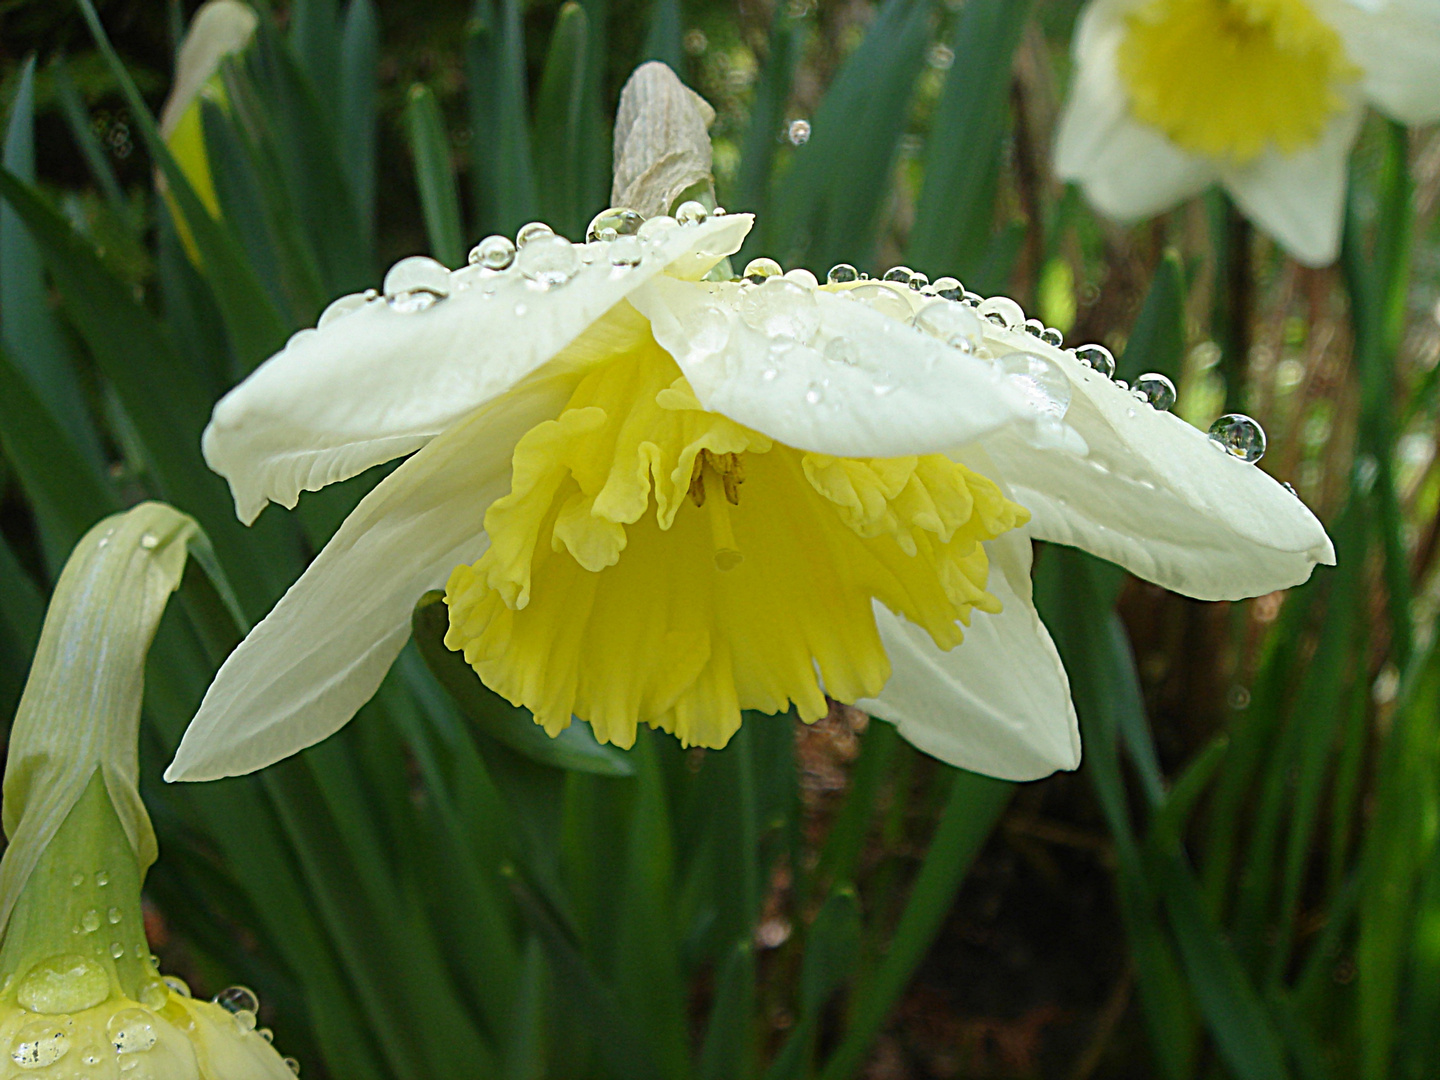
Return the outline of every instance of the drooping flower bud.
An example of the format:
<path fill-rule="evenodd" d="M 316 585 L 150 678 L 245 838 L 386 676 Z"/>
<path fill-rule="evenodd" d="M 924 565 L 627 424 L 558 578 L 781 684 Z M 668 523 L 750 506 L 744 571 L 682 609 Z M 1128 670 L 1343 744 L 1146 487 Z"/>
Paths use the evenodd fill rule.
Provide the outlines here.
<path fill-rule="evenodd" d="M 671 213 L 682 197 L 698 198 L 713 208 L 712 148 L 707 128 L 715 120 L 715 111 L 702 97 L 684 85 L 669 67 L 656 60 L 637 67 L 621 91 L 614 134 L 614 170 L 612 206 L 632 208 L 647 218 Z M 702 191 L 709 193 L 709 200 L 701 198 Z"/>
<path fill-rule="evenodd" d="M 141 911 L 141 882 L 158 849 L 138 788 L 137 745 L 145 658 L 169 596 L 180 583 L 189 545 L 200 535 L 195 521 L 163 504 L 147 503 L 100 522 L 77 544 L 56 586 L 12 732 L 4 780 L 3 824 L 10 843 L 0 863 L 0 1050 L 7 1075 L 116 1077 L 132 1073 L 158 1080 L 293 1080 L 292 1070 L 255 1028 L 254 998 L 247 990 L 238 1005 L 194 1000 L 180 979 L 161 979 L 147 945 Z"/>

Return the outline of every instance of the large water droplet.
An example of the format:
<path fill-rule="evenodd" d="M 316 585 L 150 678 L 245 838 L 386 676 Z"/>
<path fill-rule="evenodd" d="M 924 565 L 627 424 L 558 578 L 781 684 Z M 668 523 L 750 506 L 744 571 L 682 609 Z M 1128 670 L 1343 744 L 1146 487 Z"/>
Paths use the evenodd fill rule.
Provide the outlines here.
<path fill-rule="evenodd" d="M 1208 435 L 1211 442 L 1233 456 L 1249 463 L 1256 462 L 1262 458 L 1266 450 L 1266 436 L 1260 424 L 1251 417 L 1241 414 L 1227 414 L 1220 417 L 1210 426 Z"/>
<path fill-rule="evenodd" d="M 517 257 L 517 266 L 526 278 L 548 288 L 562 285 L 569 281 L 580 269 L 580 257 L 574 245 L 564 238 L 553 235 L 535 237 L 521 249 Z"/>
<path fill-rule="evenodd" d="M 1060 366 L 1046 357 L 1024 352 L 1010 354 L 1001 359 L 1000 368 L 1033 408 L 1043 417 L 1057 421 L 1063 419 L 1071 400 L 1071 386 Z"/>
<path fill-rule="evenodd" d="M 812 132 L 812 126 L 808 120 L 801 118 L 791 121 L 788 127 L 787 136 L 791 144 L 795 146 L 800 146 L 808 142 Z"/>
<path fill-rule="evenodd" d="M 612 266 L 628 269 L 640 264 L 643 259 L 643 245 L 637 236 L 621 236 L 609 244 L 609 261 Z"/>
<path fill-rule="evenodd" d="M 1078 347 L 1075 351 L 1076 358 L 1106 378 L 1113 378 L 1116 365 L 1113 354 L 1105 346 L 1097 344 L 1089 344 Z"/>
<path fill-rule="evenodd" d="M 249 1010 L 241 1009 L 234 1013 L 234 1019 L 238 1027 L 243 1031 L 248 1032 L 255 1029 L 257 1022 L 257 1017 L 255 1013 Z"/>
<path fill-rule="evenodd" d="M 722 310 L 712 305 L 703 305 L 686 311 L 679 319 L 680 327 L 693 359 L 700 359 L 722 351 L 729 342 L 730 330 L 728 318 Z"/>
<path fill-rule="evenodd" d="M 123 944 L 117 941 L 111 943 L 110 952 L 112 959 L 118 960 L 122 958 L 126 952 Z"/>
<path fill-rule="evenodd" d="M 1177 398 L 1176 388 L 1171 380 L 1163 374 L 1154 372 L 1140 375 L 1135 384 L 1135 392 L 1157 410 L 1166 412 L 1173 407 Z"/>
<path fill-rule="evenodd" d="M 73 1022 L 38 1021 L 25 1025 L 16 1034 L 13 1040 L 10 1055 L 13 1062 L 22 1069 L 30 1070 L 48 1067 L 64 1057 L 71 1045 L 70 1030 Z"/>
<path fill-rule="evenodd" d="M 190 998 L 192 993 L 188 985 L 184 980 L 177 976 L 171 975 L 165 975 L 162 980 L 169 990 L 179 996 L 186 998 Z"/>
<path fill-rule="evenodd" d="M 386 301 L 393 310 L 403 313 L 413 313 L 426 310 L 450 294 L 450 273 L 440 262 L 424 256 L 412 256 L 395 263 L 386 274 L 383 287 Z"/>
<path fill-rule="evenodd" d="M 93 932 L 98 930 L 101 922 L 98 910 L 90 909 L 83 914 L 81 920 L 81 925 L 86 932 Z"/>
<path fill-rule="evenodd" d="M 859 274 L 857 270 L 853 265 L 846 263 L 840 263 L 831 267 L 827 274 L 827 283 L 832 284 L 839 284 L 851 282 L 858 280 Z"/>
<path fill-rule="evenodd" d="M 1050 327 L 1044 329 L 1040 336 L 1042 341 L 1057 348 L 1063 345 L 1064 337 L 1062 332 L 1056 328 Z"/>
<path fill-rule="evenodd" d="M 921 291 L 927 289 L 930 283 L 927 275 L 918 271 L 913 273 L 908 283 L 910 288 L 915 291 Z"/>
<path fill-rule="evenodd" d="M 586 237 L 587 241 L 612 241 L 621 236 L 635 235 L 644 223 L 644 217 L 635 210 L 624 207 L 610 207 L 594 217 L 587 228 Z"/>
<path fill-rule="evenodd" d="M 1029 318 L 1024 321 L 1023 326 L 1024 331 L 1032 336 L 1039 338 L 1043 335 L 1045 328 L 1043 323 L 1039 319 Z"/>
<path fill-rule="evenodd" d="M 168 1001 L 170 989 L 167 981 L 156 979 L 147 982 L 141 989 L 139 997 L 140 1002 L 153 1010 L 159 1010 L 165 1007 Z M 187 993 L 181 996 L 189 997 L 187 986 Z"/>
<path fill-rule="evenodd" d="M 211 1001 L 232 1013 L 237 1013 L 243 1010 L 253 1013 L 258 1012 L 260 1005 L 257 995 L 247 987 L 237 985 L 226 988 L 217 994 Z"/>
<path fill-rule="evenodd" d="M 293 1057 L 284 1057 L 283 1061 L 285 1065 L 294 1075 L 299 1076 L 301 1069 L 299 1061 Z"/>
<path fill-rule="evenodd" d="M 766 257 L 761 257 L 752 260 L 745 265 L 742 277 L 753 283 L 759 284 L 772 277 L 780 277 L 783 273 L 783 268 L 773 259 Z"/>
<path fill-rule="evenodd" d="M 666 215 L 660 215 L 646 220 L 641 226 L 636 234 L 642 241 L 653 244 L 659 243 L 674 229 L 678 227 L 678 223 L 673 217 Z"/>
<path fill-rule="evenodd" d="M 992 296 L 981 301 L 977 308 L 980 315 L 996 325 L 1009 329 L 1018 329 L 1023 323 L 1025 318 L 1023 310 L 1019 303 L 1009 297 L 1001 296 Z"/>
<path fill-rule="evenodd" d="M 122 919 L 122 913 L 119 907 L 113 905 L 107 913 L 107 921 L 112 925 L 118 924 Z"/>
<path fill-rule="evenodd" d="M 701 224 L 708 220 L 709 214 L 703 204 L 696 200 L 686 200 L 675 210 L 675 219 L 680 226 L 695 226 Z"/>
<path fill-rule="evenodd" d="M 932 288 L 936 295 L 946 300 L 959 301 L 963 298 L 964 292 L 962 283 L 956 278 L 949 276 L 942 276 L 934 282 Z"/>
<path fill-rule="evenodd" d="M 909 268 L 902 265 L 897 265 L 885 271 L 882 276 L 882 280 L 895 282 L 908 285 L 911 280 L 914 276 L 915 272 Z"/>
<path fill-rule="evenodd" d="M 67 954 L 49 958 L 32 967 L 17 988 L 17 1001 L 30 1011 L 51 1014 L 76 1012 L 96 1005 L 110 995 L 109 975 L 99 963 L 76 954 Z"/>
<path fill-rule="evenodd" d="M 919 330 L 963 352 L 972 353 L 980 348 L 982 341 L 982 325 L 974 310 L 962 304 L 946 300 L 935 300 L 915 314 L 913 324 Z"/>
<path fill-rule="evenodd" d="M 508 237 L 496 234 L 486 237 L 471 249 L 468 256 L 469 264 L 498 272 L 509 268 L 515 259 L 516 246 Z"/>
<path fill-rule="evenodd" d="M 144 1009 L 132 1008 L 118 1011 L 107 1022 L 107 1033 L 118 1054 L 144 1053 L 154 1047 L 158 1038 L 150 1013 Z"/>
<path fill-rule="evenodd" d="M 520 228 L 516 236 L 515 245 L 517 249 L 523 249 L 530 243 L 541 237 L 554 235 L 553 231 L 550 226 L 542 222 L 530 222 Z"/>
<path fill-rule="evenodd" d="M 781 277 L 770 277 L 760 287 L 749 290 L 741 301 L 740 314 L 747 324 L 771 338 L 789 339 L 807 345 L 819 330 L 820 316 L 818 305 L 811 291 L 796 283 Z"/>
<path fill-rule="evenodd" d="M 880 313 L 899 320 L 908 321 L 912 313 L 910 302 L 897 290 L 878 282 L 871 282 L 857 286 L 842 294 L 848 299 L 862 303 Z"/>
<path fill-rule="evenodd" d="M 324 309 L 317 322 L 317 328 L 322 329 L 334 321 L 363 307 L 368 303 L 370 298 L 364 293 L 352 293 L 340 297 L 332 302 Z"/>
<path fill-rule="evenodd" d="M 812 290 L 818 287 L 819 283 L 814 274 L 807 269 L 797 267 L 785 272 L 784 278 Z"/>

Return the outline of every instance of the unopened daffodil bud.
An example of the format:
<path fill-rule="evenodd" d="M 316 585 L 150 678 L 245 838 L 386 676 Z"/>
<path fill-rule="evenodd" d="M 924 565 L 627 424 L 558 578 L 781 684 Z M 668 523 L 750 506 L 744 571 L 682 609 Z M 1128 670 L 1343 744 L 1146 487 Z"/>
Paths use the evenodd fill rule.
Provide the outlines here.
<path fill-rule="evenodd" d="M 704 99 L 683 84 L 669 66 L 653 60 L 638 67 L 622 89 L 615 124 L 612 206 L 632 209 L 644 218 L 671 214 L 686 198 L 695 198 L 713 210 L 713 153 L 708 131 L 716 112 Z"/>
<path fill-rule="evenodd" d="M 137 744 L 145 657 L 170 593 L 179 585 L 190 543 L 200 534 L 195 521 L 162 503 L 146 503 L 100 522 L 78 543 L 58 582 L 12 731 L 4 780 L 3 823 L 9 842 L 0 869 L 0 1076 L 108 1080 L 128 1075 L 163 1080 L 293 1080 L 292 1069 L 255 1030 L 254 994 L 236 987 L 210 1002 L 193 999 L 182 980 L 160 977 L 146 942 L 141 909 L 141 882 L 158 849 L 137 785 Z"/>
<path fill-rule="evenodd" d="M 178 52 L 175 80 L 161 113 L 160 130 L 170 151 L 204 207 L 212 216 L 219 217 L 220 211 L 205 147 L 201 102 L 207 98 L 223 105 L 226 100 L 224 86 L 219 73 L 223 60 L 243 50 L 253 38 L 259 21 L 253 9 L 239 0 L 209 0 L 197 10 Z M 191 258 L 197 258 L 192 238 L 181 214 L 175 212 L 172 203 L 172 215 Z M 170 198 L 162 177 L 156 176 L 163 192 Z"/>

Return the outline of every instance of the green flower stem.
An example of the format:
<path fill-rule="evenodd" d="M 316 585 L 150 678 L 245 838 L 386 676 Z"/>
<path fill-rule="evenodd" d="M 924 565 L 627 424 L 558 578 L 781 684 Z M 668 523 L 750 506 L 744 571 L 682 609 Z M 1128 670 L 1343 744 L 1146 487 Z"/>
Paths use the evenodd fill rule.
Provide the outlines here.
<path fill-rule="evenodd" d="M 138 858 L 126 837 L 98 768 L 36 865 L 17 900 L 0 947 L 0 982 L 8 993 L 25 985 L 25 977 L 36 965 L 55 958 L 77 956 L 98 964 L 111 976 L 112 988 L 137 1001 L 143 988 L 156 978 L 143 926 L 140 892 L 142 874 Z"/>

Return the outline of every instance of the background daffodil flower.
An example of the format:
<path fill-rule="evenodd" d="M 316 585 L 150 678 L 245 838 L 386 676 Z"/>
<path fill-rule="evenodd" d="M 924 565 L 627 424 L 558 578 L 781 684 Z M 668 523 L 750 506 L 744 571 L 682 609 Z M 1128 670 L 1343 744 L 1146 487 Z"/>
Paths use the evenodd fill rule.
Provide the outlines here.
<path fill-rule="evenodd" d="M 1246 214 L 1306 265 L 1324 265 L 1338 255 L 1349 150 L 1356 140 L 1367 102 L 1401 123 L 1422 124 L 1440 118 L 1440 6 L 1428 0 L 1092 0 L 1082 14 L 1073 45 L 1075 74 L 1058 136 L 1055 166 L 1061 178 L 1079 183 L 1092 203 L 1105 214 L 1127 221 L 1159 213 L 1215 183 L 1222 185 Z"/>
<path fill-rule="evenodd" d="M 596 219 L 597 239 L 581 248 L 531 225 L 512 267 L 509 241 L 492 237 L 455 273 L 425 258 L 401 261 L 386 278 L 385 298 L 344 297 L 217 405 L 203 443 L 208 463 L 230 481 L 241 518 L 418 450 L 365 498 L 302 577 L 222 666 L 166 775 L 195 780 L 253 771 L 338 730 L 373 693 L 408 636 L 410 608 L 421 593 L 449 581 L 450 637 L 487 682 L 557 731 L 574 713 L 623 746 L 644 721 L 706 746 L 724 745 L 744 708 L 824 713 L 822 690 L 894 722 L 911 742 L 954 764 L 1008 778 L 1033 778 L 1079 763 L 1079 740 L 1064 670 L 1030 600 L 1030 537 L 1078 545 L 1169 588 L 1205 599 L 1237 598 L 1297 584 L 1334 555 L 1322 527 L 1296 497 L 1195 430 L 1028 329 L 1016 304 L 998 297 L 974 307 L 837 268 L 829 285 L 756 259 L 742 283 L 701 281 L 749 232 L 749 215 L 711 216 L 693 204 L 640 226 L 613 212 Z"/>

